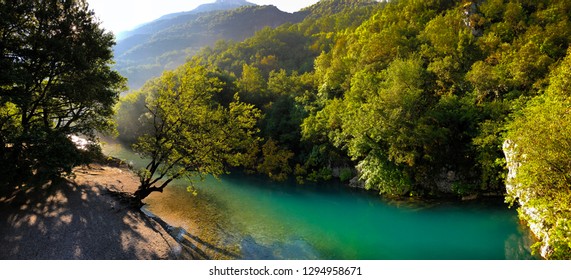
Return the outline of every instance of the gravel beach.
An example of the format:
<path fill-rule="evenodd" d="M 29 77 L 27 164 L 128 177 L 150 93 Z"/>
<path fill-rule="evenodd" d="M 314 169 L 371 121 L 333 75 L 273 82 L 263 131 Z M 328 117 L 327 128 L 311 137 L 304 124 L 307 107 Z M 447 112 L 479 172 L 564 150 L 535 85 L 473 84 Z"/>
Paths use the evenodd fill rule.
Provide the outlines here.
<path fill-rule="evenodd" d="M 138 185 L 138 180 L 134 174 L 125 169 L 98 165 L 92 165 L 74 169 L 75 178 L 53 183 L 22 185 L 15 191 L 0 195 L 0 259 L 9 260 L 133 260 L 177 259 L 180 246 L 156 221 L 133 209 L 113 195 L 108 190 L 133 192 Z"/>

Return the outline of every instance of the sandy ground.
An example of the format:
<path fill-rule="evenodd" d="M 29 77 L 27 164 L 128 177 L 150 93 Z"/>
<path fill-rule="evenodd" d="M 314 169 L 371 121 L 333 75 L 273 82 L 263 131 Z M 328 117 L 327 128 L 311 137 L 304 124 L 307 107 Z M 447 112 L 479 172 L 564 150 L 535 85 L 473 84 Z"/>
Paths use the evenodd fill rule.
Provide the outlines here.
<path fill-rule="evenodd" d="M 174 259 L 181 258 L 181 246 L 156 221 L 133 209 L 108 191 L 115 190 L 132 193 L 138 185 L 137 177 L 126 169 L 97 165 L 75 169 L 75 178 L 55 183 L 31 184 L 33 188 L 22 184 L 16 191 L 0 194 L 0 259 L 62 260 L 73 259 L 91 260 L 142 259 Z"/>

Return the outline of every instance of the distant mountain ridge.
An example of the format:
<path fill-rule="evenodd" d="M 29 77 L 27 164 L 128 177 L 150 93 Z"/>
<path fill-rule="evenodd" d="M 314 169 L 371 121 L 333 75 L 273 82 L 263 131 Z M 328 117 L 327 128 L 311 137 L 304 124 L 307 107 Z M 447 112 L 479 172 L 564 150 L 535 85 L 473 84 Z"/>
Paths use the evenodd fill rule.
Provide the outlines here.
<path fill-rule="evenodd" d="M 219 0 L 214 3 L 196 8 L 201 11 L 217 8 L 226 8 L 228 9 L 203 12 L 192 11 L 167 15 L 160 19 L 144 25 L 130 32 L 126 38 L 119 40 L 114 49 L 116 63 L 115 68 L 124 76 L 128 78 L 128 85 L 130 89 L 137 89 L 152 77 L 159 76 L 163 71 L 175 68 L 185 62 L 187 57 L 194 55 L 201 47 L 212 46 L 217 41 L 222 39 L 240 41 L 252 36 L 257 31 L 265 27 L 276 27 L 285 23 L 294 23 L 303 20 L 303 15 L 284 12 L 273 6 L 258 6 L 242 0 Z M 237 6 L 238 8 L 230 9 Z"/>
<path fill-rule="evenodd" d="M 208 12 L 226 10 L 230 10 L 242 7 L 243 6 L 257 6 L 257 4 L 251 3 L 247 1 L 243 0 L 218 0 L 213 3 L 203 4 L 191 11 L 169 14 L 165 15 L 158 19 L 159 20 L 169 19 L 184 15 L 190 14 L 194 14 Z"/>
<path fill-rule="evenodd" d="M 192 10 L 188 11 L 173 13 L 161 16 L 160 18 L 150 22 L 142 24 L 132 30 L 123 32 L 117 34 L 118 41 L 121 41 L 135 35 L 146 34 L 152 33 L 176 24 L 181 21 L 173 20 L 181 16 L 192 15 L 216 11 L 223 11 L 236 9 L 245 6 L 257 6 L 256 4 L 243 0 L 217 0 L 213 3 L 203 4 Z"/>

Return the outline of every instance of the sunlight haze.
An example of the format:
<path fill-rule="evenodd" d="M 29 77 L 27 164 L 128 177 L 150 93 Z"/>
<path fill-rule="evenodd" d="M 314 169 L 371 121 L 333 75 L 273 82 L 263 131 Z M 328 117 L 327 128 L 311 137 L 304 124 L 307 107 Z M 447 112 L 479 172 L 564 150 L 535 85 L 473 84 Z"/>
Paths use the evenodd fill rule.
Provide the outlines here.
<path fill-rule="evenodd" d="M 166 14 L 193 10 L 200 5 L 215 2 L 215 0 L 119 0 L 88 0 L 90 8 L 94 10 L 97 16 L 102 22 L 102 26 L 107 29 L 116 33 L 130 30 L 143 23 L 154 20 Z M 280 10 L 288 12 L 294 12 L 318 2 L 318 0 L 292 0 L 288 1 L 268 0 L 249 0 L 248 2 L 260 5 L 272 5 L 277 6 Z"/>

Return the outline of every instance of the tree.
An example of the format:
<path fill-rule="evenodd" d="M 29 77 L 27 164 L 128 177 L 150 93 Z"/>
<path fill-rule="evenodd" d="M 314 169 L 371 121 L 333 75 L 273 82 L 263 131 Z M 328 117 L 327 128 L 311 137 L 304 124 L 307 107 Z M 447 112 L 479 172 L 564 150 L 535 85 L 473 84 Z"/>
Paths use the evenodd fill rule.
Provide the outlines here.
<path fill-rule="evenodd" d="M 263 76 L 261 72 L 258 68 L 244 64 L 243 66 L 241 78 L 237 80 L 236 84 L 240 91 L 242 99 L 250 103 L 256 104 L 259 107 L 261 107 L 268 101 L 269 97 L 267 94 L 267 83 Z"/>
<path fill-rule="evenodd" d="M 422 161 L 423 147 L 427 146 L 425 133 L 422 131 L 423 117 L 430 105 L 430 95 L 424 89 L 424 83 L 428 80 L 426 72 L 420 59 L 397 60 L 391 63 L 387 70 L 376 75 L 366 72 L 362 72 L 355 76 L 351 92 L 344 97 L 347 107 L 343 122 L 343 133 L 348 135 L 342 138 L 348 139 L 348 154 L 357 159 L 363 159 L 380 158 L 375 160 L 364 160 L 375 164 L 361 164 L 361 166 L 375 166 L 386 160 L 387 168 L 393 164 L 395 169 L 405 170 L 418 167 Z M 403 186 L 402 182 L 408 181 L 409 174 L 403 173 L 399 176 L 393 176 L 394 172 L 389 172 L 383 175 L 363 170 L 362 179 L 368 182 L 379 182 L 383 180 L 375 180 L 371 178 L 389 176 L 384 179 L 388 183 L 382 184 L 381 191 L 391 193 L 406 193 L 408 186 Z"/>
<path fill-rule="evenodd" d="M 185 177 L 192 181 L 193 177 L 209 174 L 216 175 L 224 174 L 226 166 L 253 165 L 257 151 L 258 142 L 255 126 L 261 113 L 251 105 L 239 101 L 238 96 L 226 109 L 212 100 L 213 95 L 221 91 L 223 84 L 203 66 L 196 66 L 189 63 L 177 72 L 166 72 L 161 78 L 155 91 L 147 97 L 146 107 L 148 111 L 146 117 L 151 126 L 151 131 L 140 137 L 133 149 L 143 157 L 151 159 L 149 164 L 139 173 L 141 184 L 134 195 L 139 202 L 153 192 L 161 192 L 174 180 Z"/>
<path fill-rule="evenodd" d="M 112 128 L 113 107 L 124 87 L 124 79 L 116 72 L 110 69 L 112 58 L 113 35 L 101 28 L 93 12 L 89 10 L 87 2 L 83 0 L 21 0 L 7 1 L 1 0 L 0 5 L 0 98 L 0 136 L 2 147 L 3 162 L 9 162 L 16 170 L 47 169 L 57 172 L 68 171 L 75 161 L 73 149 L 64 157 L 60 154 L 53 154 L 65 146 L 70 147 L 71 141 L 66 136 L 82 134 L 94 139 L 96 131 L 108 130 Z"/>
<path fill-rule="evenodd" d="M 258 171 L 264 174 L 267 174 L 269 178 L 278 181 L 284 181 L 292 170 L 289 164 L 289 160 L 294 156 L 293 152 L 278 146 L 277 142 L 270 138 L 262 147 L 263 158 L 261 162 L 257 167 Z"/>

